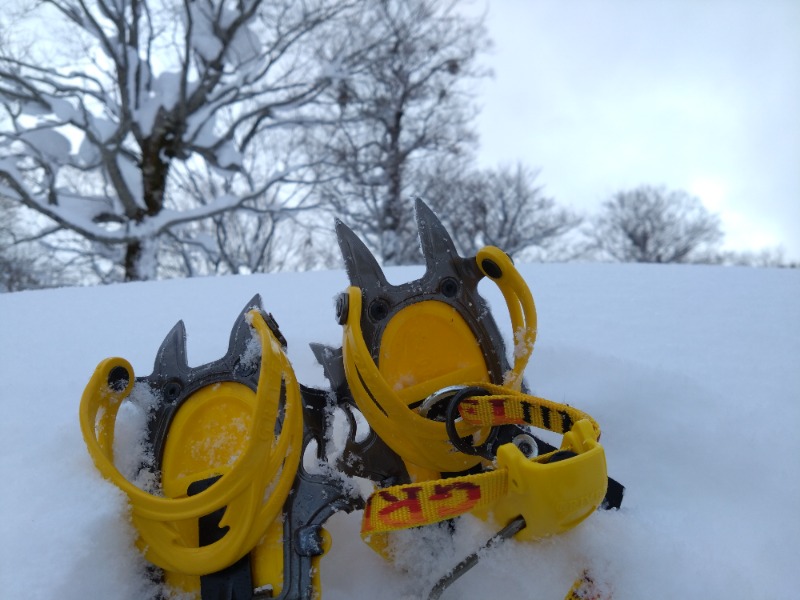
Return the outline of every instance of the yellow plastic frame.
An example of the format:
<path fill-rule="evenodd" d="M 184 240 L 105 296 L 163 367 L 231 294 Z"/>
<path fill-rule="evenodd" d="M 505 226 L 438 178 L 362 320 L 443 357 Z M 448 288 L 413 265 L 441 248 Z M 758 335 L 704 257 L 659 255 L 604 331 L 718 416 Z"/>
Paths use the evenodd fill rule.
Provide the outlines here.
<path fill-rule="evenodd" d="M 561 450 L 568 450 L 577 454 L 557 462 L 547 462 L 554 453 L 543 455 L 532 459 L 528 458 L 513 444 L 503 444 L 497 451 L 497 471 L 507 471 L 507 493 L 488 509 L 496 521 L 504 525 L 520 515 L 524 517 L 526 525 L 515 537 L 522 540 L 532 540 L 568 531 L 590 516 L 600 505 L 607 491 L 607 468 L 604 450 L 595 437 L 596 433 L 589 420 L 581 420 L 574 424 L 572 429 L 563 436 Z"/>
<path fill-rule="evenodd" d="M 236 462 L 209 488 L 191 497 L 173 498 L 154 496 L 133 485 L 114 467 L 113 456 L 114 423 L 122 400 L 128 396 L 134 384 L 134 372 L 129 362 L 121 358 L 108 358 L 98 365 L 82 396 L 79 414 L 82 433 L 90 455 L 101 474 L 123 490 L 130 499 L 132 518 L 140 537 L 137 543 L 149 561 L 166 570 L 189 575 L 203 575 L 216 572 L 234 563 L 253 549 L 279 515 L 292 486 L 302 453 L 302 408 L 298 383 L 281 345 L 258 312 L 253 310 L 247 315 L 261 342 L 262 352 L 255 407 L 243 452 Z M 219 527 L 230 527 L 219 541 L 200 547 L 191 544 L 180 535 L 176 522 L 210 514 L 227 506 Z M 110 373 L 121 367 L 129 374 L 127 386 L 122 390 L 114 390 L 108 384 Z M 281 399 L 281 382 L 285 382 L 285 415 L 280 434 L 274 437 Z"/>
<path fill-rule="evenodd" d="M 347 290 L 349 311 L 343 329 L 343 351 L 346 376 L 358 407 L 377 434 L 412 467 L 419 467 L 430 472 L 432 477 L 439 477 L 435 473 L 464 471 L 478 464 L 482 458 L 457 452 L 452 447 L 444 423 L 431 420 L 410 409 L 408 394 L 390 385 L 373 359 L 364 339 L 360 322 L 362 311 L 362 290 L 352 285 Z M 488 246 L 481 249 L 476 256 L 478 266 L 501 290 L 508 308 L 514 335 L 514 364 L 505 377 L 504 385 L 519 391 L 522 384 L 523 373 L 535 343 L 537 322 L 535 305 L 530 290 L 506 253 L 496 247 Z M 457 372 L 439 378 L 434 382 L 437 389 L 450 385 L 462 384 L 467 380 L 475 380 L 477 374 L 473 365 L 466 374 Z M 427 312 L 432 315 L 446 305 L 437 301 L 424 301 L 411 306 L 418 314 Z M 461 437 L 476 433 L 479 428 L 460 422 L 455 425 Z M 456 353 L 463 351 L 456 345 L 451 350 Z M 488 372 L 484 371 L 481 378 L 488 381 Z"/>

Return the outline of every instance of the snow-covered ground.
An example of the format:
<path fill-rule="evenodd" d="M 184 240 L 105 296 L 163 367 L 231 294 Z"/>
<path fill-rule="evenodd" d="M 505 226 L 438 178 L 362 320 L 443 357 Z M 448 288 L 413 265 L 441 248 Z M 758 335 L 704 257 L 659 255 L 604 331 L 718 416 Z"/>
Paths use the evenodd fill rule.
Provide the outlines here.
<path fill-rule="evenodd" d="M 492 552 L 444 594 L 444 598 L 529 598 L 561 600 L 578 572 L 587 567 L 616 600 L 708 598 L 753 600 L 796 597 L 800 542 L 800 271 L 709 267 L 573 264 L 520 266 L 535 296 L 539 315 L 539 337 L 526 377 L 534 393 L 587 410 L 601 424 L 610 474 L 628 486 L 622 511 L 598 513 L 568 534 L 536 543 L 510 542 Z M 144 598 L 149 592 L 122 494 L 96 473 L 81 437 L 77 416 L 80 395 L 98 361 L 111 355 L 128 358 L 139 376 L 149 373 L 162 338 L 180 318 L 187 324 L 189 364 L 205 363 L 225 353 L 233 319 L 256 292 L 261 294 L 289 341 L 289 355 L 301 383 L 324 386 L 325 380 L 308 347 L 308 342 L 340 343 L 340 329 L 334 318 L 334 296 L 348 284 L 343 271 L 187 280 L 0 295 L 0 597 L 12 599 Z M 360 515 L 337 515 L 328 522 L 334 546 L 323 562 L 324 600 L 418 598 L 446 570 L 493 533 L 485 523 L 463 518 L 453 548 L 434 540 L 428 547 L 409 542 L 393 567 L 371 552 L 359 539 Z M 482 289 L 507 332 L 500 295 L 487 283 Z M 419 268 L 389 269 L 390 280 L 397 282 L 419 276 Z"/>

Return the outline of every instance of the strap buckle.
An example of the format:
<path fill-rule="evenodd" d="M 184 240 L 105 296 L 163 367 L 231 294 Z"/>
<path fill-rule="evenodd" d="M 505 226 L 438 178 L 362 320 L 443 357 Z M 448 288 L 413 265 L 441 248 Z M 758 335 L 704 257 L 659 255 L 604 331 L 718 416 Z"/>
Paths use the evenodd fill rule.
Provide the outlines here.
<path fill-rule="evenodd" d="M 608 483 L 606 461 L 603 448 L 596 439 L 594 429 L 588 420 L 580 420 L 565 434 L 559 450 L 532 459 L 525 456 L 515 444 L 504 444 L 497 451 L 497 469 L 506 469 L 508 473 L 508 493 L 488 509 L 499 523 L 507 523 L 521 514 L 527 526 L 516 535 L 521 539 L 535 539 L 567 531 L 588 517 L 598 508 L 605 497 Z"/>

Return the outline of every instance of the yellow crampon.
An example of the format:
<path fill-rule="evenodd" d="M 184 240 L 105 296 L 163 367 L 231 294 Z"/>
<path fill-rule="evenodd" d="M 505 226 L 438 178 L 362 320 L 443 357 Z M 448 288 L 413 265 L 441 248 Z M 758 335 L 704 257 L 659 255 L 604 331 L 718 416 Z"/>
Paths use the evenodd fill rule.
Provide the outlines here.
<path fill-rule="evenodd" d="M 405 352 L 413 364 L 401 366 L 393 349 L 394 322 L 385 328 L 389 349 L 381 345 L 381 368 L 375 365 L 360 332 L 360 289 L 351 286 L 348 290 L 350 313 L 344 325 L 343 359 L 348 378 L 356 403 L 375 430 L 406 462 L 426 470 L 429 476 L 409 484 L 380 490 L 368 500 L 361 531 L 365 539 L 376 540 L 374 534 L 437 522 L 468 512 L 493 515 L 502 526 L 521 514 L 527 525 L 516 536 L 521 539 L 532 539 L 566 531 L 587 517 L 599 506 L 606 492 L 607 475 L 599 428 L 590 416 L 571 407 L 521 393 L 522 373 L 532 350 L 536 334 L 536 313 L 531 293 L 507 256 L 498 249 L 490 246 L 479 251 L 476 260 L 482 272 L 492 278 L 504 295 L 517 341 L 514 366 L 506 376 L 506 386 L 490 385 L 485 366 L 481 372 L 473 349 L 478 346 L 472 334 L 454 310 L 434 300 L 415 303 L 397 313 L 396 318 L 409 319 L 403 314 L 410 310 L 424 324 L 433 338 L 443 338 L 451 342 L 431 350 L 422 343 L 418 353 Z M 454 449 L 454 439 L 488 435 L 489 428 L 509 424 L 529 425 L 565 435 L 560 451 L 528 459 L 512 442 L 497 448 L 497 467 L 486 472 L 442 479 L 440 473 L 464 471 L 487 461 L 483 456 Z M 458 385 L 483 391 L 482 395 L 462 398 L 457 406 L 460 419 L 451 421 L 454 431 L 448 432 L 448 423 L 427 418 L 420 411 L 409 408 L 415 393 L 431 394 L 435 389 Z M 447 364 L 461 364 L 457 358 L 465 347 L 469 366 L 434 378 L 434 383 L 419 382 L 408 388 L 398 388 L 398 376 L 393 386 L 382 373 L 410 373 L 419 361 L 431 372 L 429 361 Z M 482 378 L 471 382 L 459 378 L 468 373 Z M 554 455 L 564 458 L 569 451 L 570 458 L 551 463 Z M 377 540 L 376 549 L 384 544 Z"/>
<path fill-rule="evenodd" d="M 185 591 L 199 591 L 199 577 L 223 570 L 250 553 L 255 585 L 268 586 L 277 594 L 283 585 L 282 524 L 281 513 L 296 476 L 303 439 L 303 420 L 299 386 L 282 346 L 257 310 L 247 316 L 259 339 L 262 352 L 256 390 L 235 382 L 219 382 L 196 391 L 182 404 L 171 425 L 164 452 L 161 474 L 163 497 L 147 493 L 127 480 L 114 465 L 113 447 L 116 416 L 123 400 L 130 394 L 135 380 L 132 366 L 121 357 L 101 361 L 85 390 L 80 405 L 80 425 L 89 452 L 99 472 L 126 493 L 130 502 L 132 520 L 139 534 L 138 545 L 149 561 L 165 570 L 167 584 Z M 221 510 L 225 510 L 218 527 L 227 529 L 219 540 L 201 546 L 198 536 L 198 520 Z M 188 492 L 191 483 L 210 480 L 214 482 L 192 496 Z"/>
<path fill-rule="evenodd" d="M 536 310 L 531 291 L 507 255 L 496 247 L 483 247 L 472 260 L 458 257 L 446 231 L 425 205 L 418 201 L 417 212 L 423 252 L 428 267 L 422 279 L 400 286 L 389 285 L 365 248 L 345 226 L 337 225 L 339 240 L 352 283 L 337 306 L 343 330 L 342 361 L 348 385 L 357 406 L 379 437 L 404 461 L 411 483 L 380 488 L 368 499 L 362 522 L 362 537 L 378 552 L 385 555 L 387 532 L 434 523 L 469 512 L 493 520 L 518 539 L 536 539 L 570 530 L 589 516 L 603 503 L 609 482 L 599 426 L 589 415 L 569 406 L 523 393 L 523 374 L 535 342 L 537 330 Z M 496 283 L 504 298 L 513 330 L 513 364 L 506 364 L 501 341 L 475 288 L 481 275 Z M 519 424 L 563 434 L 561 448 L 530 457 L 520 449 L 537 443 Z M 362 277 L 359 270 L 370 271 L 377 284 Z M 504 364 L 502 379 L 498 377 L 498 365 Z M 464 280 L 456 287 L 451 282 L 460 276 Z"/>
<path fill-rule="evenodd" d="M 429 474 L 468 470 L 481 462 L 480 457 L 454 452 L 443 422 L 431 420 L 408 406 L 443 388 L 470 381 L 489 382 L 489 373 L 479 344 L 470 328 L 455 308 L 438 300 L 424 300 L 402 308 L 386 326 L 380 346 L 379 365 L 375 363 L 365 342 L 361 327 L 362 300 L 360 288 L 352 286 L 347 289 L 349 312 L 344 323 L 343 360 L 348 382 L 358 407 L 378 434 L 417 473 L 421 469 Z M 479 268 L 497 284 L 506 300 L 516 340 L 515 364 L 505 375 L 505 384 L 512 390 L 521 389 L 523 372 L 532 351 L 536 335 L 536 310 L 531 293 L 507 255 L 494 246 L 481 249 L 475 260 Z M 479 428 L 466 422 L 456 424 L 459 436 L 479 434 Z"/>

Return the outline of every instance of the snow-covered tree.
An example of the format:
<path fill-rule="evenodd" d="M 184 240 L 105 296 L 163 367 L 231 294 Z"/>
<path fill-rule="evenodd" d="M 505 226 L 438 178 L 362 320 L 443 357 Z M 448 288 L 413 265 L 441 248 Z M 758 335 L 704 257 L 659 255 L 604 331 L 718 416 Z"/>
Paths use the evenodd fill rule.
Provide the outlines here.
<path fill-rule="evenodd" d="M 776 247 L 768 247 L 757 250 L 734 251 L 730 250 L 723 251 L 713 256 L 709 262 L 713 264 L 719 264 L 733 266 L 744 266 L 762 268 L 800 268 L 800 262 L 788 260 L 782 247 L 778 246 Z"/>
<path fill-rule="evenodd" d="M 263 216 L 295 208 L 293 186 L 302 181 L 311 166 L 306 155 L 274 151 L 264 158 L 253 154 L 254 142 L 279 131 L 310 126 L 324 117 L 316 103 L 326 88 L 337 81 L 348 58 L 340 24 L 354 4 L 331 0 L 43 0 L 37 4 L 41 23 L 52 24 L 35 31 L 40 42 L 27 53 L 0 54 L 0 104 L 7 120 L 0 119 L 0 194 L 43 214 L 49 219 L 38 235 L 43 238 L 68 231 L 80 237 L 87 252 L 100 252 L 127 280 L 156 277 L 158 253 L 175 243 L 203 245 L 209 240 L 188 224 L 211 220 L 241 208 Z M 290 193 L 278 190 L 288 184 Z"/>
<path fill-rule="evenodd" d="M 40 266 L 36 256 L 30 252 L 30 248 L 18 243 L 20 235 L 24 233 L 20 230 L 19 221 L 19 207 L 7 199 L 0 196 L 0 292 L 8 292 L 41 287 Z"/>
<path fill-rule="evenodd" d="M 539 172 L 519 162 L 516 166 L 501 166 L 497 168 L 478 170 L 462 165 L 444 165 L 429 175 L 429 183 L 424 191 L 426 200 L 440 212 L 443 222 L 447 225 L 463 254 L 475 254 L 483 245 L 494 245 L 515 256 L 532 260 L 555 260 L 567 258 L 570 251 L 566 236 L 580 225 L 582 218 L 567 208 L 558 206 L 554 199 L 546 195 L 536 180 Z"/>
<path fill-rule="evenodd" d="M 475 138 L 470 124 L 476 112 L 470 85 L 487 73 L 478 66 L 477 56 L 489 46 L 482 18 L 467 17 L 460 9 L 458 0 L 367 0 L 370 9 L 355 15 L 349 25 L 350 39 L 368 49 L 356 69 L 327 90 L 326 94 L 338 107 L 340 115 L 337 128 L 321 141 L 323 155 L 330 162 L 329 181 L 319 189 L 319 197 L 334 213 L 359 232 L 384 264 L 404 264 L 417 261 L 420 257 L 413 215 L 413 196 L 424 196 L 424 174 L 433 163 L 469 153 Z"/>
<path fill-rule="evenodd" d="M 673 263 L 708 262 L 709 258 L 714 256 L 723 237 L 719 217 L 706 209 L 698 199 L 683 191 L 672 191 L 661 187 L 641 186 L 636 189 L 618 192 L 603 204 L 600 214 L 595 218 L 586 233 L 602 258 L 626 262 Z"/>
<path fill-rule="evenodd" d="M 307 214 L 319 206 L 313 195 L 313 180 L 300 170 L 300 178 L 287 177 L 235 211 L 226 211 L 211 218 L 192 222 L 172 229 L 162 241 L 159 264 L 160 272 L 165 276 L 190 276 L 214 274 L 240 274 L 288 269 L 310 268 L 313 261 L 307 253 L 295 251 L 298 244 L 306 245 L 310 235 Z M 267 168 L 276 163 L 304 164 L 308 162 L 302 135 L 293 135 L 287 131 L 272 131 L 269 136 L 260 136 L 251 141 L 251 150 L 245 158 L 245 170 L 254 181 L 268 176 Z M 180 197 L 199 198 L 212 198 L 224 193 L 234 195 L 237 191 L 230 180 L 215 181 L 212 177 L 198 177 L 196 172 L 189 176 L 176 177 L 175 186 Z"/>

